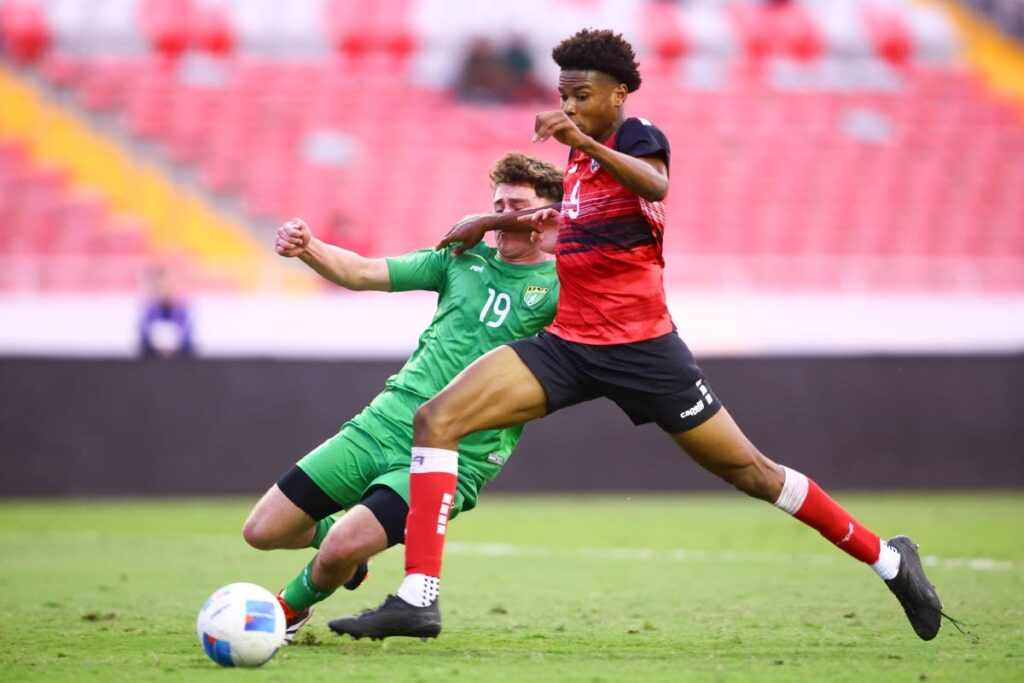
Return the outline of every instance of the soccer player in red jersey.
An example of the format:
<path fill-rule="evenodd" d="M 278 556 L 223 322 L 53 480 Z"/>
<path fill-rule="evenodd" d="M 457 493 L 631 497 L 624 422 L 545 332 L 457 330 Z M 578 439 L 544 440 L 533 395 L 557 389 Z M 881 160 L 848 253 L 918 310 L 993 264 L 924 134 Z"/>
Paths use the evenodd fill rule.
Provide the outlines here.
<path fill-rule="evenodd" d="M 584 30 L 556 45 L 552 56 L 561 69 L 558 87 L 563 107 L 536 116 L 534 141 L 554 139 L 570 148 L 562 204 L 532 213 L 467 217 L 453 228 L 439 246 L 460 242 L 456 250 L 472 247 L 490 229 L 512 230 L 517 219 L 526 229 L 561 213 L 556 260 L 561 289 L 556 318 L 543 334 L 497 348 L 480 358 L 418 410 L 414 420 L 410 510 L 406 524 L 406 576 L 398 591 L 376 609 L 330 622 L 335 632 L 377 638 L 395 635 L 434 637 L 440 632 L 439 592 L 447 501 L 456 487 L 457 446 L 462 438 L 479 430 L 522 423 L 595 397 L 610 397 L 637 425 L 655 421 L 695 462 L 750 496 L 765 500 L 813 528 L 846 553 L 873 568 L 899 600 L 917 635 L 928 641 L 938 634 L 943 606 L 923 570 L 916 545 L 903 535 L 885 541 L 860 523 L 807 476 L 769 460 L 747 439 L 711 388 L 677 331 L 666 306 L 663 282 L 664 201 L 669 191 L 670 147 L 665 135 L 646 119 L 625 117 L 624 104 L 642 82 L 631 45 L 613 32 Z"/>

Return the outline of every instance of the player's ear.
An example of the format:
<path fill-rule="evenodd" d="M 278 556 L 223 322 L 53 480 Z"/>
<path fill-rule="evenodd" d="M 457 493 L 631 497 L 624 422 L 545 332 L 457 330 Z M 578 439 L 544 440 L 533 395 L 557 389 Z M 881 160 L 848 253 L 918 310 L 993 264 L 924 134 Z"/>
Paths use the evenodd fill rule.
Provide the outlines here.
<path fill-rule="evenodd" d="M 627 86 L 623 83 L 618 83 L 613 90 L 613 101 L 616 106 L 623 106 L 628 94 Z"/>

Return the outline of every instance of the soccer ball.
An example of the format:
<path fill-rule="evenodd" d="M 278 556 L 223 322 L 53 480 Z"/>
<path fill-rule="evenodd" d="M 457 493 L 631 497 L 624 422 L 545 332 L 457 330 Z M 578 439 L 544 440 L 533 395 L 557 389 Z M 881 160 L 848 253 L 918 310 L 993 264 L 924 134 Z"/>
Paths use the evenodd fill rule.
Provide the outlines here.
<path fill-rule="evenodd" d="M 214 662 L 227 667 L 258 667 L 270 659 L 282 645 L 285 633 L 285 617 L 281 606 L 274 595 L 258 585 L 241 582 L 225 586 L 214 592 L 201 608 L 196 624 L 199 641 L 205 652 Z"/>

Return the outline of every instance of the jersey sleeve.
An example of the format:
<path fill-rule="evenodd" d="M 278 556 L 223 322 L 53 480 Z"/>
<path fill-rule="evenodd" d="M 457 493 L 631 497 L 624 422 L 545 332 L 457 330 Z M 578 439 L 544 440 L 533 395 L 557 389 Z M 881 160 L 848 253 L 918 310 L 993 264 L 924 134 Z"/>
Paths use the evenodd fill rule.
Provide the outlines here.
<path fill-rule="evenodd" d="M 657 127 L 645 119 L 639 118 L 629 118 L 623 124 L 616 139 L 616 150 L 634 157 L 660 157 L 665 163 L 667 167 L 670 162 L 670 148 L 668 140 L 664 133 Z"/>
<path fill-rule="evenodd" d="M 439 251 L 432 249 L 422 249 L 399 256 L 386 258 L 391 284 L 391 292 L 418 290 L 424 290 L 440 292 L 446 279 L 447 268 L 451 259 L 449 255 L 450 248 Z"/>

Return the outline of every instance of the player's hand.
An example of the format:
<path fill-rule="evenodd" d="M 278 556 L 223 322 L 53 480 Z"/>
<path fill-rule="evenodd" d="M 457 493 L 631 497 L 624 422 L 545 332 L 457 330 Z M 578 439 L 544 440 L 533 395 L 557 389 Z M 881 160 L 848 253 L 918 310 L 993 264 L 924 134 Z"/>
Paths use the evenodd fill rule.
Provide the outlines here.
<path fill-rule="evenodd" d="M 555 254 L 559 231 L 558 226 L 553 227 L 547 227 L 540 231 L 532 232 L 530 235 L 531 242 L 537 246 L 542 251 L 549 254 Z"/>
<path fill-rule="evenodd" d="M 517 218 L 518 222 L 530 223 L 535 230 L 531 235 L 531 241 L 539 246 L 541 250 L 547 253 L 555 254 L 555 248 L 561 223 L 559 210 L 548 208 L 543 208 L 531 214 L 526 214 Z"/>
<path fill-rule="evenodd" d="M 311 232 L 307 224 L 299 218 L 293 218 L 280 226 L 277 230 L 275 248 L 276 253 L 285 257 L 296 257 L 302 255 L 312 238 Z"/>
<path fill-rule="evenodd" d="M 560 211 L 553 208 L 547 207 L 538 210 L 533 213 L 520 216 L 515 220 L 522 222 L 531 223 L 535 230 L 540 231 L 553 227 L 556 228 L 560 226 Z"/>
<path fill-rule="evenodd" d="M 592 139 L 581 131 L 562 110 L 537 113 L 535 120 L 535 131 L 532 141 L 537 142 L 542 142 L 552 137 L 562 144 L 579 149 L 592 140 Z"/>
<path fill-rule="evenodd" d="M 435 249 L 443 249 L 456 242 L 460 242 L 451 252 L 452 257 L 457 256 L 481 241 L 488 230 L 494 225 L 497 214 L 472 214 L 463 218 L 455 224 L 436 246 Z"/>

